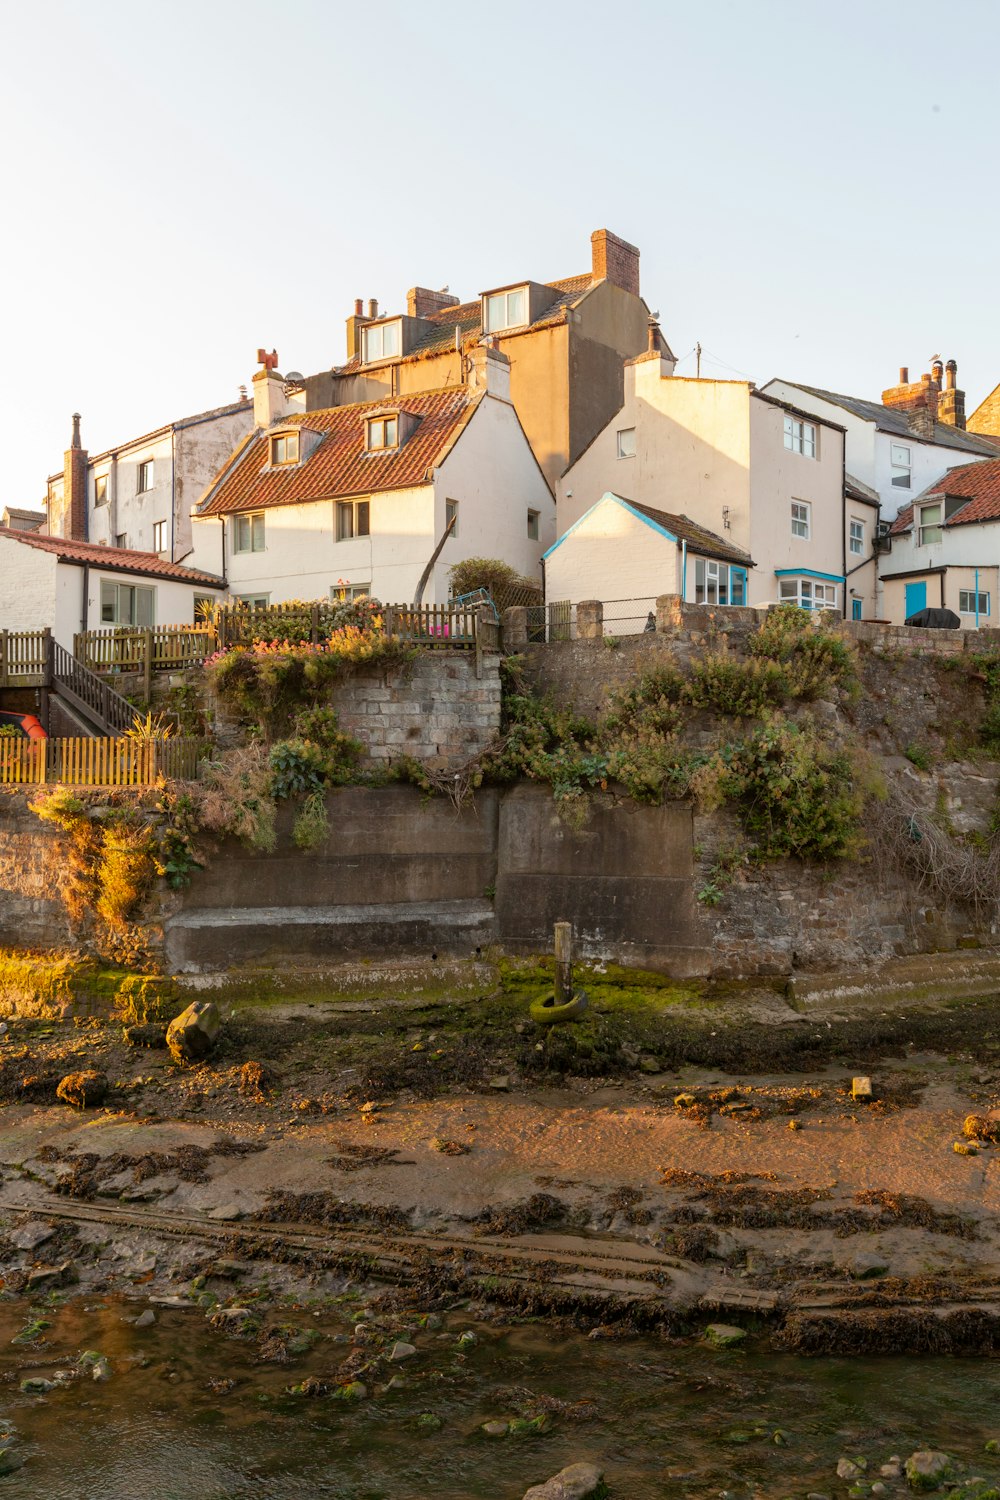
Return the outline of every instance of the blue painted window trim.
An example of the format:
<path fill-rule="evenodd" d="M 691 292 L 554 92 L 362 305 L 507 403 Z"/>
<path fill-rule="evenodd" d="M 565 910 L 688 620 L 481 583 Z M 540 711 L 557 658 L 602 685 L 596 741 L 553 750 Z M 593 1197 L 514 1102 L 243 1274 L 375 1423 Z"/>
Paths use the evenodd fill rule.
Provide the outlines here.
<path fill-rule="evenodd" d="M 862 600 L 855 598 L 852 602 L 852 620 L 857 621 L 861 621 L 863 616 L 863 612 Z"/>
<path fill-rule="evenodd" d="M 785 576 L 808 577 L 814 577 L 826 581 L 843 584 L 846 580 L 844 575 L 835 575 L 807 568 L 794 567 L 783 569 L 775 569 L 775 576 L 780 578 Z"/>

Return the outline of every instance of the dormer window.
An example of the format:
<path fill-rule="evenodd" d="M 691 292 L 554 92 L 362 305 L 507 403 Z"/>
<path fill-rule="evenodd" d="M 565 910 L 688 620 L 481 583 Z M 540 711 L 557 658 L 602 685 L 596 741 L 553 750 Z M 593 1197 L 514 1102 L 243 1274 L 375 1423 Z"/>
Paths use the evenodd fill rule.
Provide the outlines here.
<path fill-rule="evenodd" d="M 271 465 L 276 467 L 298 463 L 300 450 L 298 431 L 272 435 L 270 457 Z"/>
<path fill-rule="evenodd" d="M 369 451 L 374 452 L 398 448 L 398 418 L 394 415 L 376 417 L 369 419 L 367 425 L 367 447 Z"/>
<path fill-rule="evenodd" d="M 401 352 L 401 320 L 397 319 L 393 321 L 369 325 L 362 330 L 362 359 L 365 364 L 400 356 Z"/>
<path fill-rule="evenodd" d="M 485 332 L 496 332 L 524 326 L 528 323 L 528 287 L 522 287 L 484 296 L 483 319 Z"/>

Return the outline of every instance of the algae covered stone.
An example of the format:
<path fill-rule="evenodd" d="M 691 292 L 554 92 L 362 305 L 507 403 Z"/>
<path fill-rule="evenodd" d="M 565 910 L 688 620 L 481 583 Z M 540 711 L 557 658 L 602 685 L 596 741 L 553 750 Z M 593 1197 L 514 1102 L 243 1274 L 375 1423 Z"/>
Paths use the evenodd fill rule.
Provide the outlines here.
<path fill-rule="evenodd" d="M 703 1335 L 704 1341 L 718 1348 L 731 1348 L 741 1343 L 746 1337 L 746 1331 L 733 1325 L 713 1324 L 706 1327 Z"/>
<path fill-rule="evenodd" d="M 908 1484 L 914 1491 L 929 1491 L 938 1488 L 952 1471 L 952 1460 L 946 1453 L 933 1450 L 918 1450 L 907 1458 L 904 1468 Z"/>
<path fill-rule="evenodd" d="M 216 1042 L 222 1023 L 218 1008 L 213 1001 L 193 1003 L 171 1021 L 167 1030 L 166 1039 L 170 1052 L 176 1061 L 186 1063 L 201 1061 L 210 1053 Z"/>

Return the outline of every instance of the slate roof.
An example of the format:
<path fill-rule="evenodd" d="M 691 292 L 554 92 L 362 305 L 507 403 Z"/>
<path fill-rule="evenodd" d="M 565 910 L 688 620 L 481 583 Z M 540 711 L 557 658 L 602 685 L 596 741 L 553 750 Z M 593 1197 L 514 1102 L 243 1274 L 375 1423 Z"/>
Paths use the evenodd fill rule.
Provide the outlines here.
<path fill-rule="evenodd" d="M 117 548 L 94 543 L 68 540 L 58 537 L 0 527 L 0 538 L 10 539 L 27 546 L 53 554 L 61 561 L 77 564 L 86 563 L 104 570 L 118 571 L 218 588 L 226 587 L 221 577 L 160 558 L 158 554 Z"/>
<path fill-rule="evenodd" d="M 19 521 L 28 523 L 28 529 L 35 529 L 45 524 L 47 517 L 45 511 L 37 511 L 7 505 L 0 514 L 12 521 Z M 22 529 L 17 526 L 10 529 Z"/>
<path fill-rule="evenodd" d="M 990 460 L 964 465 L 950 469 L 899 512 L 890 529 L 892 535 L 904 534 L 913 525 L 914 505 L 936 496 L 967 499 L 969 503 L 942 523 L 949 529 L 961 525 L 1000 520 L 1000 457 Z"/>
<path fill-rule="evenodd" d="M 916 442 L 929 442 L 941 446 L 992 456 L 996 451 L 995 445 L 982 436 L 938 421 L 933 423 L 933 435 L 927 436 L 914 430 L 907 419 L 907 411 L 885 406 L 879 403 L 836 393 L 791 381 L 781 382 L 818 398 L 837 405 L 865 421 L 873 422 L 879 430 Z"/>
<path fill-rule="evenodd" d="M 634 501 L 624 501 L 628 506 L 644 515 L 673 534 L 679 541 L 684 540 L 700 554 L 716 559 L 751 566 L 756 566 L 749 554 L 686 516 L 665 512 Z"/>
<path fill-rule="evenodd" d="M 137 437 L 95 454 L 88 454 L 88 467 L 105 459 L 143 445 L 173 430 L 179 430 L 218 418 L 246 411 L 252 416 L 253 406 L 250 398 L 216 408 L 209 409 L 165 424 Z M 64 471 L 60 470 L 48 476 L 50 483 L 63 477 Z"/>
<path fill-rule="evenodd" d="M 475 342 L 483 335 L 482 316 L 482 298 L 471 302 L 445 307 L 427 315 L 428 321 L 436 325 L 421 336 L 402 359 L 444 353 L 454 348 L 456 326 L 458 326 L 462 343 Z M 581 298 L 595 283 L 590 273 L 544 284 L 558 293 L 555 299 L 529 327 L 535 329 L 563 321 L 566 310 Z M 341 372 L 360 368 L 362 364 L 360 355 L 356 355 L 336 369 Z"/>
<path fill-rule="evenodd" d="M 482 399 L 485 392 L 472 392 L 464 385 L 436 391 L 294 414 L 248 440 L 194 514 L 201 516 L 250 511 L 335 498 L 346 498 L 428 484 L 430 471 L 441 462 Z M 382 412 L 407 414 L 416 420 L 414 428 L 398 448 L 369 453 L 366 449 L 366 417 Z M 300 464 L 271 468 L 269 441 L 274 432 L 296 427 L 318 434 L 321 440 Z"/>

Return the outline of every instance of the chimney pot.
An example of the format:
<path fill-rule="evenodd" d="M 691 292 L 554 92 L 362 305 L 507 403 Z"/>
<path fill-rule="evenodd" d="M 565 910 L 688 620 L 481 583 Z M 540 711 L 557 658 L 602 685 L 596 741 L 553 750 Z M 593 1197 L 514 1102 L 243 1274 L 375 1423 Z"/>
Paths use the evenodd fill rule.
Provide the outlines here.
<path fill-rule="evenodd" d="M 908 367 L 900 367 L 899 372 L 899 385 L 905 385 L 909 383 L 909 372 Z"/>
<path fill-rule="evenodd" d="M 940 358 L 936 358 L 932 364 L 932 371 L 935 384 L 940 388 L 943 377 L 943 363 Z"/>
<path fill-rule="evenodd" d="M 378 303 L 377 299 L 370 299 L 368 306 L 368 317 L 373 320 L 378 318 Z"/>
<path fill-rule="evenodd" d="M 72 440 L 71 444 L 72 448 L 79 449 L 81 446 L 81 413 L 75 412 L 72 417 L 73 426 L 72 433 Z"/>
<path fill-rule="evenodd" d="M 946 365 L 946 388 L 952 390 L 956 388 L 957 367 L 957 362 L 953 359 L 949 359 Z"/>
<path fill-rule="evenodd" d="M 354 315 L 358 317 L 363 317 L 363 299 L 356 297 L 354 307 Z"/>

